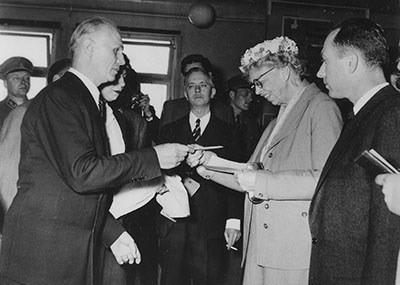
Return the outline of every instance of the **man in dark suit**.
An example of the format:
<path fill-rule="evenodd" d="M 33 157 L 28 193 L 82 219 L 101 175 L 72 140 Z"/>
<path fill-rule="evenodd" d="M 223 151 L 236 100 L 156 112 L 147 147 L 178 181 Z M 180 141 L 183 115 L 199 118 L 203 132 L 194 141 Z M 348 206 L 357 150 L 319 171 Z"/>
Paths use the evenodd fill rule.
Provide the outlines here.
<path fill-rule="evenodd" d="M 111 215 L 107 215 L 113 189 L 129 181 L 148 180 L 161 175 L 161 168 L 176 167 L 188 152 L 188 147 L 181 145 L 166 145 L 110 156 L 104 126 L 96 103 L 100 101 L 97 87 L 101 83 L 114 80 L 120 65 L 124 64 L 121 37 L 115 25 L 105 18 L 94 18 L 82 22 L 76 29 L 71 37 L 72 67 L 64 76 L 41 91 L 32 101 L 24 117 L 21 128 L 21 157 L 19 169 L 18 192 L 7 214 L 4 227 L 0 266 L 0 284 L 102 284 L 99 278 L 102 265 L 101 252 L 103 247 L 100 238 L 103 232 L 104 243 L 110 247 L 118 263 L 140 261 L 140 254 L 133 239 Z"/>
<path fill-rule="evenodd" d="M 205 179 L 198 175 L 196 171 L 186 164 L 182 164 L 177 168 L 172 170 L 170 174 L 180 174 L 189 193 L 190 217 L 186 218 L 178 218 L 175 223 L 161 216 L 160 224 L 160 247 L 161 285 L 190 284 L 222 284 L 225 270 L 224 265 L 226 263 L 227 243 L 229 248 L 240 237 L 239 206 L 232 199 L 231 191 L 216 183 Z M 209 74 L 201 68 L 192 68 L 185 77 L 185 94 L 190 104 L 190 111 L 182 118 L 162 127 L 160 137 L 160 142 L 177 142 L 185 144 L 198 144 L 204 146 L 220 145 L 225 147 L 215 151 L 219 156 L 227 157 L 232 136 L 231 129 L 228 124 L 216 117 L 210 103 L 211 99 L 215 94 L 215 89 Z"/>
<path fill-rule="evenodd" d="M 354 161 L 364 150 L 374 149 L 391 162 L 400 163 L 400 95 L 386 82 L 383 70 L 389 61 L 388 46 L 381 27 L 369 19 L 349 19 L 338 26 L 326 38 L 322 52 L 323 63 L 317 74 L 323 80 L 332 98 L 348 98 L 354 105 L 354 117 L 345 126 L 323 169 L 311 204 L 309 217 L 312 239 L 312 247 L 309 284 L 395 284 L 396 264 L 400 241 L 400 218 L 390 212 L 385 203 L 383 194 L 374 182 L 377 171 L 373 166 L 366 165 L 362 167 Z"/>
<path fill-rule="evenodd" d="M 165 125 L 171 122 L 181 118 L 185 116 L 190 110 L 190 105 L 186 97 L 165 101 L 163 106 L 162 113 L 160 119 L 160 128 Z M 198 54 L 191 54 L 182 59 L 181 64 L 181 73 L 183 78 L 191 68 L 198 67 L 202 68 L 209 73 L 212 78 L 213 74 L 212 67 L 210 62 L 207 58 L 202 55 Z M 231 110 L 228 105 L 220 101 L 213 99 L 213 106 L 216 111 L 215 115 L 222 120 L 230 124 L 233 124 L 234 120 L 233 114 Z"/>

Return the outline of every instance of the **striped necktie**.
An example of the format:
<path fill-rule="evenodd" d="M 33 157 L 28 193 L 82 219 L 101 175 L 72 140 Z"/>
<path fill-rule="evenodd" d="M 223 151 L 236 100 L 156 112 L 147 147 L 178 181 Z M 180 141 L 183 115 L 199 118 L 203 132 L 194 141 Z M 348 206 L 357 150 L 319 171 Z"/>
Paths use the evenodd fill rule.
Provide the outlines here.
<path fill-rule="evenodd" d="M 193 130 L 192 135 L 194 139 L 194 141 L 197 141 L 200 137 L 201 133 L 200 126 L 200 121 L 199 117 L 196 121 L 195 128 Z"/>
<path fill-rule="evenodd" d="M 102 95 L 100 93 L 99 100 L 99 104 L 98 102 L 99 107 L 100 115 L 102 119 L 102 121 L 105 125 L 106 121 L 106 101 Z"/>

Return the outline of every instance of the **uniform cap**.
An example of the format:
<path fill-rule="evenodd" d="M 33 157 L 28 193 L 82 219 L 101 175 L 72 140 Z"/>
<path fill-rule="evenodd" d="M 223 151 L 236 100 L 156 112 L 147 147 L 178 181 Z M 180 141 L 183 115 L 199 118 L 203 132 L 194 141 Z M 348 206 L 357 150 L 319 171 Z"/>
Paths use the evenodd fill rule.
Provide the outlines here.
<path fill-rule="evenodd" d="M 0 66 L 0 79 L 5 79 L 6 75 L 10 73 L 15 71 L 19 71 L 23 70 L 29 72 L 31 75 L 33 70 L 33 65 L 31 61 L 24 57 L 12 57 L 4 61 Z"/>
<path fill-rule="evenodd" d="M 241 74 L 238 75 L 233 77 L 227 80 L 226 84 L 227 86 L 227 90 L 230 91 L 232 91 L 241 88 L 251 89 L 251 84 L 246 80 L 245 80 Z"/>

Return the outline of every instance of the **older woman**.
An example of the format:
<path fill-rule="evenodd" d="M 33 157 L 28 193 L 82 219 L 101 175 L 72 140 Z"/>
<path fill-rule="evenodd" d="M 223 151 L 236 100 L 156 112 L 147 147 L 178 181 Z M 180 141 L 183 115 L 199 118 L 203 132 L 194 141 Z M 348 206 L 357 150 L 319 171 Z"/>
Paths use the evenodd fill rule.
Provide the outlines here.
<path fill-rule="evenodd" d="M 308 211 L 310 202 L 322 168 L 340 133 L 342 122 L 339 110 L 334 101 L 312 84 L 303 79 L 304 67 L 299 57 L 297 43 L 286 37 L 279 37 L 269 41 L 265 41 L 246 51 L 241 60 L 241 71 L 254 85 L 256 94 L 261 95 L 273 104 L 281 106 L 278 117 L 270 123 L 264 132 L 249 162 L 263 162 L 264 170 L 248 170 L 232 175 L 209 171 L 202 167 L 197 168 L 202 175 L 236 190 L 247 192 L 252 199 L 246 199 L 244 219 L 244 254 L 245 270 L 243 284 L 307 284 L 311 245 L 311 240 L 308 222 Z M 187 161 L 192 164 L 207 161 L 205 153 L 201 156 L 195 153 Z"/>

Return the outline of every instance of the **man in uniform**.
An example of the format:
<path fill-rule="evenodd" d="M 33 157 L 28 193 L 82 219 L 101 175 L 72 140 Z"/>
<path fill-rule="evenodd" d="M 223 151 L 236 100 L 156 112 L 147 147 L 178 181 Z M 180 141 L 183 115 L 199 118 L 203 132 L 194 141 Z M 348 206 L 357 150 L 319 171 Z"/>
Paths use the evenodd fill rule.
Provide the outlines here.
<path fill-rule="evenodd" d="M 27 101 L 27 94 L 30 88 L 30 77 L 32 73 L 33 69 L 33 65 L 31 61 L 23 57 L 11 57 L 1 64 L 0 69 L 0 79 L 4 80 L 4 85 L 7 90 L 7 96 L 4 100 L 0 102 L 0 127 L 1 127 L 5 119 L 11 111 L 17 106 Z"/>

